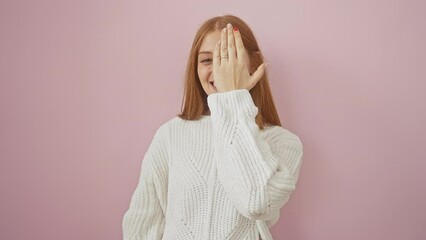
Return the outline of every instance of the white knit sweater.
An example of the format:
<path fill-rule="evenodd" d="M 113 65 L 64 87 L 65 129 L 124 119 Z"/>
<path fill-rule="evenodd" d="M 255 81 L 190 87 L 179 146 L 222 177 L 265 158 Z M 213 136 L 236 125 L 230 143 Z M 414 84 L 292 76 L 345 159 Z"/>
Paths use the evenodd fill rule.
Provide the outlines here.
<path fill-rule="evenodd" d="M 181 120 L 178 116 L 163 124 L 157 131 L 143 159 L 139 182 L 132 196 L 129 208 L 124 215 L 122 223 L 124 240 L 160 239 L 171 240 L 236 239 L 258 240 L 260 234 L 263 239 L 273 239 L 267 229 L 277 222 L 280 215 L 280 209 L 289 199 L 291 192 L 295 190 L 301 164 L 303 149 L 302 144 L 297 135 L 279 126 L 269 126 L 260 131 L 255 121 L 258 110 L 254 104 L 248 89 L 240 89 L 221 93 L 215 93 L 208 96 L 208 104 L 211 115 L 203 115 L 198 121 Z"/>

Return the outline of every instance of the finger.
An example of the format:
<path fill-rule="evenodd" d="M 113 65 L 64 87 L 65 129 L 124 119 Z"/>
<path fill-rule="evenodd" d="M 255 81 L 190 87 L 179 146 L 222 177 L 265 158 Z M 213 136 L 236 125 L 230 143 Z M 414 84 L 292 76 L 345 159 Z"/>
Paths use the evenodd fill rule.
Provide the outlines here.
<path fill-rule="evenodd" d="M 221 41 L 220 51 L 221 63 L 227 60 L 227 58 L 223 58 L 224 56 L 228 56 L 227 47 L 227 30 L 228 29 L 224 28 L 221 33 L 221 38 L 220 43 Z"/>
<path fill-rule="evenodd" d="M 215 48 L 213 54 L 213 68 L 215 68 L 215 67 L 220 65 L 221 61 L 220 54 L 220 44 L 221 46 L 220 42 L 221 42 L 220 40 L 216 43 Z"/>
<path fill-rule="evenodd" d="M 250 89 L 254 87 L 264 74 L 265 72 L 266 64 L 264 63 L 263 62 L 251 76 L 249 80 L 249 83 Z"/>
<path fill-rule="evenodd" d="M 233 27 L 229 22 L 227 25 L 227 31 L 228 51 L 229 61 L 235 61 L 236 57 L 237 58 L 236 54 L 235 43 L 234 38 Z"/>
<path fill-rule="evenodd" d="M 244 58 L 245 54 L 245 50 L 244 46 L 240 32 L 237 28 L 234 28 L 235 45 L 236 45 L 237 58 L 241 60 L 242 60 L 246 59 Z"/>

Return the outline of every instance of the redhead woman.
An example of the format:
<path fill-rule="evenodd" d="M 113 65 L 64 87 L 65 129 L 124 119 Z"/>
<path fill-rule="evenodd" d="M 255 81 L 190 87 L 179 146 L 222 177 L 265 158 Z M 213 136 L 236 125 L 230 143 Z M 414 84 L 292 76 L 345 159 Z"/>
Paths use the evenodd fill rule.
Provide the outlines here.
<path fill-rule="evenodd" d="M 193 240 L 207 239 L 222 240 L 245 240 L 272 239 L 269 229 L 277 222 L 280 216 L 280 210 L 288 201 L 296 186 L 301 165 L 303 150 L 302 142 L 296 134 L 282 127 L 274 104 L 262 55 L 254 35 L 246 23 L 236 16 L 226 15 L 207 20 L 200 28 L 196 34 L 189 57 L 186 73 L 184 96 L 181 113 L 160 126 L 143 158 L 139 181 L 131 199 L 129 209 L 125 212 L 122 223 L 124 240 L 160 239 Z"/>

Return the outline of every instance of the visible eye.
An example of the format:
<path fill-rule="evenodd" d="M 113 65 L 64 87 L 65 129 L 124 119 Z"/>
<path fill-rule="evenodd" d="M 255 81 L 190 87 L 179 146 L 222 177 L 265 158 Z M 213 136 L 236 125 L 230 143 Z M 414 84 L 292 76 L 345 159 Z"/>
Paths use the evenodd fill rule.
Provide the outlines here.
<path fill-rule="evenodd" d="M 204 63 L 211 62 L 211 59 L 205 59 L 200 62 Z"/>

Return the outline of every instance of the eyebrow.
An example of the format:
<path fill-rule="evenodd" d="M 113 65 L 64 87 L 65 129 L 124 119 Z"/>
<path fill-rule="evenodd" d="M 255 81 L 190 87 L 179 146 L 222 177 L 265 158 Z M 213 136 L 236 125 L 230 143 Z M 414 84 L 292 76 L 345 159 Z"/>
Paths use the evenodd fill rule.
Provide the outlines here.
<path fill-rule="evenodd" d="M 203 54 L 212 54 L 212 52 L 208 51 L 202 51 L 198 53 L 200 54 L 198 55 Z"/>

